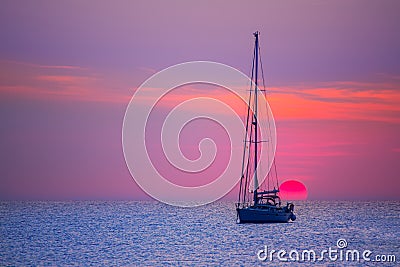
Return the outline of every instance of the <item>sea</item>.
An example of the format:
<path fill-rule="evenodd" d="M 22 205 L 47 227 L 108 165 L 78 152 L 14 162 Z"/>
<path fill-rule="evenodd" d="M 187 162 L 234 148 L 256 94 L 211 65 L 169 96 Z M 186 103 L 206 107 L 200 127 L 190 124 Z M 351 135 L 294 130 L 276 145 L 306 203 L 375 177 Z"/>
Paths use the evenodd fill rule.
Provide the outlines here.
<path fill-rule="evenodd" d="M 371 201 L 367 202 L 337 201 L 295 201 L 295 212 L 297 219 L 293 222 L 277 224 L 237 224 L 235 206 L 233 202 L 217 202 L 196 208 L 180 208 L 153 201 L 68 201 L 64 202 L 43 201 L 39 202 L 0 202 L 0 266 L 278 266 L 400 266 L 400 201 Z"/>

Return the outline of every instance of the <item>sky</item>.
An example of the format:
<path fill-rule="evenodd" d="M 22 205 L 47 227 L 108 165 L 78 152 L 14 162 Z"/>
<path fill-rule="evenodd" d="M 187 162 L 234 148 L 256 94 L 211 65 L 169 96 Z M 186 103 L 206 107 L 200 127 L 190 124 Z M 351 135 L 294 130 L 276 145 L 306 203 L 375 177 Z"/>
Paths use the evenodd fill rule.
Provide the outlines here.
<path fill-rule="evenodd" d="M 83 199 L 151 199 L 133 180 L 124 161 L 121 137 L 124 114 L 131 97 L 143 82 L 158 71 L 176 64 L 196 60 L 213 61 L 226 64 L 250 75 L 254 31 L 260 31 L 261 54 L 266 82 L 268 99 L 276 121 L 278 139 L 276 161 L 280 181 L 297 180 L 306 186 L 309 199 L 334 199 L 369 200 L 400 199 L 400 49 L 400 3 L 396 1 L 309 1 L 122 1 L 0 1 L 0 199 L 78 200 Z M 150 132 L 155 141 L 151 150 L 152 162 L 169 177 L 181 177 L 176 183 L 203 184 L 222 171 L 226 163 L 226 157 L 217 154 L 215 164 L 203 173 L 189 177 L 169 167 L 157 142 L 157 133 L 169 107 L 189 97 L 225 94 L 223 90 L 192 86 L 191 90 L 180 88 L 164 99 L 152 115 L 154 126 Z M 198 143 L 204 137 L 214 137 L 220 151 L 229 148 L 225 133 L 216 125 L 205 127 L 200 120 L 181 133 L 183 154 L 194 159 L 199 156 Z M 238 191 L 234 190 L 224 198 L 235 199 Z M 191 112 L 202 108 L 194 106 Z"/>

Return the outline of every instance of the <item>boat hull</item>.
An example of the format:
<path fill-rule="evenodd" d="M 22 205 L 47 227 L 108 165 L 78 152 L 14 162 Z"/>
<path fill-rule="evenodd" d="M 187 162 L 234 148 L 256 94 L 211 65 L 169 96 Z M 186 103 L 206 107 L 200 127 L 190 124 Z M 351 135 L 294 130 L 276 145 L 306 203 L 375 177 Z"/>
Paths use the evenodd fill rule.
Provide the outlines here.
<path fill-rule="evenodd" d="M 284 209 L 263 209 L 251 207 L 245 208 L 238 208 L 237 211 L 239 223 L 286 223 L 290 221 L 295 219 L 294 215 L 291 211 Z"/>

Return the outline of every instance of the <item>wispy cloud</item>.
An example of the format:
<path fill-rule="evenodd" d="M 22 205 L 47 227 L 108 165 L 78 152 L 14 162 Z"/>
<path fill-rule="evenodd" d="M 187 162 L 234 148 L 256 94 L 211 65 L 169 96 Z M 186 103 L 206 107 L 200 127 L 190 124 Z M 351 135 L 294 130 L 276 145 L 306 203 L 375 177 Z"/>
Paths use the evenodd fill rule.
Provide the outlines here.
<path fill-rule="evenodd" d="M 17 61 L 11 60 L 1 60 L 2 64 L 12 65 L 16 65 L 34 68 L 49 69 L 63 69 L 68 70 L 87 69 L 79 66 L 67 65 L 50 65 L 36 64 L 28 62 Z"/>
<path fill-rule="evenodd" d="M 0 93 L 5 94 L 24 97 L 29 97 L 35 99 L 65 99 L 77 101 L 90 101 L 120 103 L 125 103 L 129 102 L 131 91 L 127 90 L 116 90 L 111 81 L 99 74 L 86 68 L 77 66 L 47 65 L 40 65 L 23 62 L 7 61 L 0 61 L 1 78 L 0 85 Z"/>
<path fill-rule="evenodd" d="M 83 76 L 63 75 L 40 75 L 36 77 L 36 79 L 41 81 L 58 83 L 63 84 L 67 84 L 82 83 L 90 81 L 94 81 L 97 80 L 93 77 Z"/>
<path fill-rule="evenodd" d="M 323 119 L 368 120 L 392 122 L 396 123 L 400 122 L 400 90 L 400 82 L 392 81 L 390 82 L 376 82 L 372 83 L 349 81 L 339 81 L 327 83 L 316 83 L 293 85 L 288 87 L 270 88 L 268 98 L 276 116 L 283 119 Z"/>

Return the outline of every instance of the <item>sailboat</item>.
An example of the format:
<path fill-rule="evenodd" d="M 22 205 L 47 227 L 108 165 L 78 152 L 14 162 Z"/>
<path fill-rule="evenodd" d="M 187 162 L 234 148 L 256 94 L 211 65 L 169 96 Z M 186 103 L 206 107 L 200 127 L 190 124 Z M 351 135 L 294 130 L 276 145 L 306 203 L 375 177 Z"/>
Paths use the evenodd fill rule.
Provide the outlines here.
<path fill-rule="evenodd" d="M 246 123 L 246 130 L 243 154 L 242 170 L 240 182 L 238 202 L 236 203 L 237 219 L 237 223 L 285 223 L 296 219 L 294 212 L 294 204 L 289 202 L 283 206 L 279 194 L 278 176 L 277 176 L 275 160 L 274 158 L 265 178 L 259 177 L 261 173 L 262 158 L 258 158 L 261 148 L 259 147 L 269 140 L 260 140 L 260 127 L 263 126 L 262 119 L 259 115 L 259 98 L 261 94 L 265 94 L 265 90 L 260 89 L 258 79 L 259 64 L 263 73 L 259 44 L 259 32 L 254 32 L 255 41 L 253 57 L 251 81 L 253 81 L 250 89 Z M 263 84 L 265 89 L 264 75 L 262 72 Z M 249 108 L 252 104 L 252 109 Z"/>

